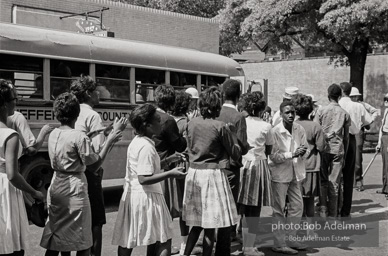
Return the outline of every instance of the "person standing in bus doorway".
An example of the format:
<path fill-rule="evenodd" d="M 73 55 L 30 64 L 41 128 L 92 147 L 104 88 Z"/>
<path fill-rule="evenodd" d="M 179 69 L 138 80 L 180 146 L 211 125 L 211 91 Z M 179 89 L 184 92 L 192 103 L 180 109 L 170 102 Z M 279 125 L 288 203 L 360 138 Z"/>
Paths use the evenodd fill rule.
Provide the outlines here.
<path fill-rule="evenodd" d="M 357 147 L 356 148 L 355 171 L 355 178 L 354 185 L 358 191 L 362 192 L 364 190 L 362 172 L 363 174 L 362 161 L 363 161 L 362 154 L 365 136 L 365 130 L 369 130 L 371 125 L 367 125 L 362 127 L 359 134 L 356 135 L 356 143 Z M 357 102 L 363 105 L 372 118 L 372 122 L 374 122 L 379 114 L 378 110 L 367 103 L 362 101 L 362 94 L 360 94 L 358 89 L 356 87 L 352 87 L 351 91 L 349 95 L 352 101 Z"/>
<path fill-rule="evenodd" d="M 95 81 L 89 76 L 82 76 L 73 82 L 70 88 L 70 92 L 76 96 L 80 104 L 80 113 L 75 124 L 75 129 L 87 133 L 106 128 L 102 134 L 98 134 L 92 138 L 92 147 L 95 153 L 99 153 L 105 142 L 105 135 L 109 134 L 111 127 L 104 128 L 100 115 L 92 108 L 99 103 L 99 93 L 96 89 L 97 87 Z M 87 168 L 85 173 L 88 184 L 88 190 L 92 216 L 92 223 L 93 245 L 91 251 L 91 255 L 96 256 L 100 256 L 102 248 L 102 226 L 106 223 L 105 208 L 103 197 L 102 185 L 103 171 L 102 166 L 96 171 L 92 171 Z M 127 121 L 124 121 L 118 128 L 121 132 L 125 129 Z"/>
<path fill-rule="evenodd" d="M 245 117 L 241 113 L 237 111 L 237 105 L 241 92 L 241 84 L 238 80 L 229 79 L 224 82 L 222 86 L 222 94 L 224 102 L 220 114 L 216 119 L 227 124 L 231 124 L 235 128 L 237 137 L 241 150 L 242 155 L 245 155 L 248 151 L 250 147 L 247 141 L 247 129 Z M 230 250 L 231 240 L 237 240 L 237 236 L 236 225 L 231 227 L 221 228 L 218 230 L 215 256 L 230 255 Z M 225 170 L 233 196 L 235 202 L 237 202 L 239 189 L 240 175 L 240 167 L 242 167 L 242 158 L 240 157 L 237 161 L 230 158 L 230 164 L 229 168 Z"/>
<path fill-rule="evenodd" d="M 19 137 L 17 132 L 7 126 L 7 117 L 13 114 L 15 107 L 16 95 L 14 92 L 12 82 L 0 78 L 0 200 L 1 204 L 0 217 L 0 255 L 6 255 L 23 256 L 28 242 L 28 221 L 22 191 L 29 193 L 35 198 L 44 201 L 44 195 L 40 192 L 32 188 L 18 171 L 18 158 L 21 154 L 21 148 L 19 148 Z"/>
<path fill-rule="evenodd" d="M 175 91 L 172 85 L 159 85 L 155 91 L 155 98 L 158 112 L 160 117 L 161 131 L 158 135 L 153 136 L 153 140 L 161 161 L 163 161 L 168 157 L 172 155 L 176 152 L 181 153 L 186 149 L 187 143 L 185 138 L 179 134 L 179 130 L 176 122 L 173 117 L 168 114 L 173 109 L 175 102 Z M 179 211 L 177 193 L 177 188 L 172 179 L 166 179 L 164 183 L 164 192 L 165 200 L 170 211 L 172 218 L 179 218 Z M 172 246 L 171 254 L 178 254 L 180 249 Z M 175 164 L 171 164 L 168 168 L 164 169 L 165 172 L 175 167 Z M 182 239 L 187 241 L 187 235 Z"/>

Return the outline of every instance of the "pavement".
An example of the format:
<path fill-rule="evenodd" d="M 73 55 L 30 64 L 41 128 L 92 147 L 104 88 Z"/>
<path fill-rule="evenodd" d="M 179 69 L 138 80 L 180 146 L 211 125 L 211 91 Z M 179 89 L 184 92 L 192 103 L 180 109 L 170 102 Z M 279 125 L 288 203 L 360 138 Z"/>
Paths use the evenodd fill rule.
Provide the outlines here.
<path fill-rule="evenodd" d="M 364 178 L 364 183 L 365 191 L 361 192 L 354 189 L 352 210 L 351 215 L 353 219 L 359 219 L 374 220 L 378 221 L 379 227 L 378 247 L 357 247 L 357 243 L 350 246 L 342 247 L 308 248 L 306 251 L 300 251 L 298 255 L 325 256 L 364 256 L 368 255 L 381 256 L 388 256 L 388 201 L 382 194 L 376 194 L 376 190 L 381 190 L 382 178 L 382 162 L 381 155 L 378 155 L 372 165 L 370 170 Z M 112 256 L 117 255 L 117 247 L 111 245 L 111 241 L 119 203 L 122 192 L 122 187 L 108 187 L 104 192 L 107 216 L 107 223 L 103 229 L 103 256 Z M 29 248 L 24 255 L 29 256 L 43 256 L 45 252 L 39 245 L 43 229 L 30 224 L 29 243 Z M 174 220 L 174 230 L 173 245 L 178 247 L 180 243 L 179 228 L 178 220 Z M 134 248 L 132 256 L 146 256 L 146 251 L 145 247 Z M 241 250 L 241 246 L 236 243 L 232 243 L 233 255 L 242 255 Z M 285 255 L 272 252 L 270 248 L 260 248 L 267 256 Z M 365 169 L 374 154 L 364 154 L 364 160 L 363 164 Z M 271 215 L 271 207 L 264 207 L 261 215 L 267 217 Z"/>

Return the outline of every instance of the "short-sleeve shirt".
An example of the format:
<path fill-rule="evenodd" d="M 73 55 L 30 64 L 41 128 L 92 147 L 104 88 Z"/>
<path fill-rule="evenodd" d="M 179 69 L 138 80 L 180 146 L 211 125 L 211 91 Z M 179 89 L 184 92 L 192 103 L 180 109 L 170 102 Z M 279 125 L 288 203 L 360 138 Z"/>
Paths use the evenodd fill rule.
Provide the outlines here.
<path fill-rule="evenodd" d="M 18 132 L 19 134 L 19 139 L 24 149 L 35 145 L 36 143 L 36 139 L 32 132 L 24 115 L 17 111 L 15 111 L 13 115 L 9 116 L 7 120 L 7 126 L 12 129 Z"/>
<path fill-rule="evenodd" d="M 344 129 L 347 125 L 349 127 L 351 123 L 350 116 L 338 103 L 333 103 L 333 102 L 328 105 L 319 108 L 315 117 L 314 121 L 321 125 L 322 129 L 325 134 L 334 134 L 335 136 L 328 140 L 325 150 L 326 153 L 335 154 L 344 154 L 344 146 L 343 142 L 344 138 Z"/>
<path fill-rule="evenodd" d="M 248 152 L 243 158 L 245 160 L 262 160 L 267 159 L 265 152 L 265 145 L 274 145 L 274 140 L 271 131 L 272 125 L 264 121 L 257 117 L 248 116 L 246 119 L 247 131 L 247 140 L 251 148 Z"/>
<path fill-rule="evenodd" d="M 126 171 L 125 184 L 127 191 L 135 191 L 155 193 L 163 194 L 162 188 L 160 183 L 158 183 L 147 185 L 142 185 L 139 183 L 138 176 L 141 175 L 151 175 L 156 174 L 161 172 L 160 165 L 160 159 L 155 147 L 155 143 L 150 138 L 143 136 L 137 135 L 131 142 L 129 146 L 128 145 Z"/>
<path fill-rule="evenodd" d="M 355 135 L 356 135 L 360 132 L 362 127 L 366 125 L 369 125 L 373 120 L 371 116 L 366 110 L 364 106 L 360 103 L 356 102 L 354 102 L 348 97 L 342 97 L 339 101 L 339 105 L 346 111 L 350 114 L 351 124 L 349 128 L 349 133 Z"/>
<path fill-rule="evenodd" d="M 91 142 L 89 138 L 86 134 L 80 131 L 74 129 L 64 130 L 56 128 L 50 133 L 48 143 L 48 150 L 52 168 L 56 171 L 70 173 L 80 173 L 85 171 L 87 165 L 90 165 L 98 161 L 99 155 L 94 152 L 91 146 Z"/>
<path fill-rule="evenodd" d="M 93 131 L 99 130 L 104 128 L 101 117 L 100 116 L 97 112 L 92 109 L 92 107 L 84 103 L 80 104 L 80 113 L 75 124 L 75 129 L 83 132 L 86 134 Z M 98 153 L 99 153 L 105 141 L 105 136 L 102 134 L 98 134 L 91 139 L 93 148 L 97 154 Z"/>

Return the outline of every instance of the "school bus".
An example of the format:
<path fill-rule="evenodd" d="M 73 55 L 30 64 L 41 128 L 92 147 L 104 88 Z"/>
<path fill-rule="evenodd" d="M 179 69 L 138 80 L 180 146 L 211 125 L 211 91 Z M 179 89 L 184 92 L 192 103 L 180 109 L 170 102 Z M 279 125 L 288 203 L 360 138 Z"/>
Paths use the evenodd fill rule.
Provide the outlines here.
<path fill-rule="evenodd" d="M 12 80 L 16 86 L 19 96 L 16 110 L 20 112 L 26 117 L 33 132 L 36 137 L 44 123 L 57 124 L 52 109 L 54 99 L 60 94 L 68 90 L 71 82 L 82 74 L 91 76 L 95 79 L 100 95 L 100 104 L 94 108 L 100 114 L 105 125 L 111 124 L 116 117 L 128 116 L 131 110 L 138 104 L 154 101 L 154 89 L 160 84 L 171 84 L 177 89 L 181 89 L 191 86 L 195 87 L 200 91 L 209 86 L 221 84 L 226 78 L 237 77 L 244 83 L 244 74 L 240 65 L 232 59 L 219 55 L 181 48 L 142 42 L 99 37 L 90 35 L 60 31 L 7 23 L 0 23 L 0 77 Z M 35 156 L 24 155 L 20 159 L 20 172 L 34 188 L 46 193 L 51 181 L 53 171 L 51 167 L 47 150 L 47 142 Z M 119 179 L 125 177 L 126 149 L 133 136 L 133 129 L 128 125 L 121 141 L 116 144 L 103 164 L 104 172 L 104 179 Z M 27 194 L 25 200 L 27 205 L 31 204 L 34 200 Z"/>

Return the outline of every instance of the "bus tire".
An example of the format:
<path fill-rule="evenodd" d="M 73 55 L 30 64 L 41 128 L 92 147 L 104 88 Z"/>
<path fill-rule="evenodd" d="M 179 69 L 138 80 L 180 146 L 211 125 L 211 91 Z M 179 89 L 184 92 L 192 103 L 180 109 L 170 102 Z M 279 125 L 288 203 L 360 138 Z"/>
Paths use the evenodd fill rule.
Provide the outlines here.
<path fill-rule="evenodd" d="M 42 192 L 46 197 L 48 189 L 50 185 L 53 174 L 53 170 L 51 166 L 50 160 L 45 158 L 41 156 L 35 156 L 37 157 L 32 157 L 28 159 L 25 159 L 24 163 L 21 167 L 21 173 L 24 178 L 27 182 L 29 184 L 35 189 Z M 24 193 L 24 200 L 28 212 L 35 199 L 28 193 Z"/>

